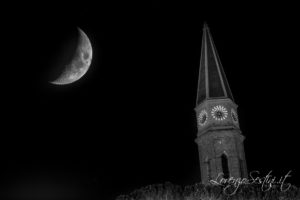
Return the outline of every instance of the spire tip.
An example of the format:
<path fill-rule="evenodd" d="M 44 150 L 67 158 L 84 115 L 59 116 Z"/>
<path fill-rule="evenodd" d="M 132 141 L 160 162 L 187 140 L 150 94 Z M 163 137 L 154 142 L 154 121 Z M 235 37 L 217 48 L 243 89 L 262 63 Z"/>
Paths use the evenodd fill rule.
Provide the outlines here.
<path fill-rule="evenodd" d="M 206 21 L 204 21 L 203 29 L 208 29 L 208 26 Z"/>

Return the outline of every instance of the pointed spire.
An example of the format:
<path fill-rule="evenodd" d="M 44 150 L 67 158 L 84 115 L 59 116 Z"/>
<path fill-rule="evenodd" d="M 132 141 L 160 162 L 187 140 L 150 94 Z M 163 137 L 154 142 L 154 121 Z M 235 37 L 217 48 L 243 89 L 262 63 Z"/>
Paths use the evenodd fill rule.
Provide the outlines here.
<path fill-rule="evenodd" d="M 208 29 L 208 26 L 206 20 L 205 22 L 204 20 L 203 29 Z"/>
<path fill-rule="evenodd" d="M 198 106 L 203 101 L 207 99 L 222 98 L 229 98 L 234 100 L 224 71 L 222 66 L 212 38 L 208 27 L 205 21 L 203 28 L 202 44 L 201 51 L 200 64 L 198 84 L 198 88 L 196 106 Z"/>

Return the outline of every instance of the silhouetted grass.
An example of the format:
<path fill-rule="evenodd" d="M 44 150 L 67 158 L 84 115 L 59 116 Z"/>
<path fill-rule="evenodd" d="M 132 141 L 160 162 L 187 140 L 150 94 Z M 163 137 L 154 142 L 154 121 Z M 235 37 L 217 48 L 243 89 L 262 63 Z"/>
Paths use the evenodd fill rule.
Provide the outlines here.
<path fill-rule="evenodd" d="M 291 186 L 287 191 L 281 191 L 280 186 L 273 186 L 268 191 L 263 191 L 261 185 L 256 184 L 246 185 L 241 185 L 236 191 L 233 195 L 228 195 L 234 191 L 234 188 L 230 188 L 225 191 L 228 193 L 224 193 L 224 188 L 227 186 L 205 185 L 199 183 L 192 185 L 183 187 L 167 182 L 164 184 L 158 184 L 146 186 L 136 190 L 126 195 L 122 195 L 118 196 L 116 200 L 224 200 L 288 200 L 300 200 L 300 189 L 295 186 Z"/>

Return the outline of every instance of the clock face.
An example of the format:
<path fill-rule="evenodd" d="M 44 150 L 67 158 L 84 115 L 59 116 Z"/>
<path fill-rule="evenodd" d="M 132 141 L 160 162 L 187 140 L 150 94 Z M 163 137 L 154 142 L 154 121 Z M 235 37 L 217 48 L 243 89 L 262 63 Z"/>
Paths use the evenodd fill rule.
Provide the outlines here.
<path fill-rule="evenodd" d="M 198 123 L 200 126 L 204 126 L 205 125 L 207 121 L 207 117 L 208 115 L 206 111 L 207 110 L 202 110 L 199 115 L 198 118 Z"/>
<path fill-rule="evenodd" d="M 231 115 L 233 122 L 237 123 L 238 122 L 238 118 L 237 114 L 234 109 L 231 109 Z"/>
<path fill-rule="evenodd" d="M 216 105 L 218 106 L 214 106 L 211 111 L 211 113 L 212 117 L 216 120 L 221 121 L 226 119 L 228 115 L 228 111 L 227 110 L 224 106 L 220 105 Z"/>

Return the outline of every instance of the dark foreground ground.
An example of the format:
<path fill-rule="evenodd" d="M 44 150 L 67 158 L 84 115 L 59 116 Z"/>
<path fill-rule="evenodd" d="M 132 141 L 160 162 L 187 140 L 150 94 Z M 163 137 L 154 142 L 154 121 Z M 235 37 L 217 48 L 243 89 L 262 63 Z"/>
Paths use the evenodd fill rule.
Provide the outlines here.
<path fill-rule="evenodd" d="M 234 193 L 235 189 L 232 187 L 226 188 L 228 186 L 222 186 L 210 185 L 206 186 L 202 184 L 197 184 L 189 186 L 183 187 L 175 185 L 168 182 L 164 184 L 151 185 L 144 187 L 134 191 L 127 195 L 120 195 L 116 200 L 218 200 L 227 199 L 242 200 L 246 199 L 257 200 L 300 200 L 300 191 L 299 187 L 292 186 L 286 191 L 281 191 L 280 185 L 278 186 L 273 186 L 269 190 L 266 188 L 262 188 L 262 185 L 257 184 L 247 185 L 241 185 Z"/>

